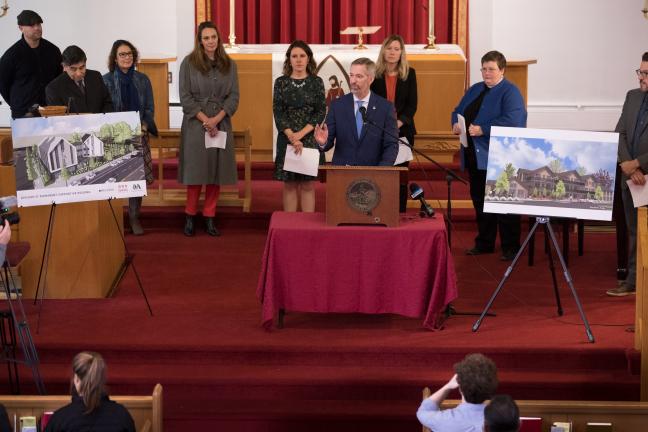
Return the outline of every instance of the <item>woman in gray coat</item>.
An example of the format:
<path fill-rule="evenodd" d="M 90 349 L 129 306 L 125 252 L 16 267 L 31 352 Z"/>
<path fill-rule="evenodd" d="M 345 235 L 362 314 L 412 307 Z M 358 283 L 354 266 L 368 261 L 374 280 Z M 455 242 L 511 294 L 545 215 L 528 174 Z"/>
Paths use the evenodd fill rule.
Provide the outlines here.
<path fill-rule="evenodd" d="M 194 218 L 198 210 L 198 203 L 202 187 L 205 184 L 205 199 L 202 212 L 208 234 L 214 236 L 220 235 L 214 224 L 216 205 L 220 191 L 220 185 L 236 184 L 237 176 L 231 118 L 236 111 L 239 99 L 239 90 L 236 64 L 229 57 L 222 46 L 220 33 L 215 25 L 210 21 L 199 24 L 193 51 L 183 59 L 180 69 L 179 86 L 180 100 L 184 114 L 182 123 L 178 179 L 180 183 L 187 185 L 187 200 L 185 208 L 186 218 L 184 234 L 188 236 L 194 236 Z M 226 148 L 206 147 L 206 139 L 217 137 L 220 131 L 226 133 Z"/>

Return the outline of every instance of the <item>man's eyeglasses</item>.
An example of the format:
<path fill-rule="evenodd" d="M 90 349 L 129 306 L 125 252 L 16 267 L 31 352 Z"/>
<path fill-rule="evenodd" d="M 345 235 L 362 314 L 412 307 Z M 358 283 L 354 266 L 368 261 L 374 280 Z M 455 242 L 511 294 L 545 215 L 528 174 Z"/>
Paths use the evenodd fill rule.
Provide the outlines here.
<path fill-rule="evenodd" d="M 494 68 L 487 68 L 483 67 L 479 70 L 482 72 L 489 72 L 491 73 L 496 72 L 500 69 Z"/>
<path fill-rule="evenodd" d="M 644 79 L 648 78 L 648 71 L 643 71 L 639 69 L 638 69 L 634 72 L 636 72 L 637 76 L 642 78 Z"/>
<path fill-rule="evenodd" d="M 127 52 L 122 52 L 118 53 L 118 56 L 121 58 L 133 57 L 133 52 L 131 51 Z"/>

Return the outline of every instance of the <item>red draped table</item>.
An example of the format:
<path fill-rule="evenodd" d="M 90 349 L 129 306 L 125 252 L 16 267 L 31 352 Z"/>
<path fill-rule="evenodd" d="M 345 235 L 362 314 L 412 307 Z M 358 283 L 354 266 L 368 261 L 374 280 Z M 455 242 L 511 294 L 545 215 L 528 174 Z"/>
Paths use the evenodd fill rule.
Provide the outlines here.
<path fill-rule="evenodd" d="M 272 327 L 274 317 L 279 309 L 303 312 L 369 313 L 374 314 L 390 313 L 423 318 L 423 327 L 430 329 L 437 328 L 446 305 L 458 297 L 453 260 L 447 245 L 447 233 L 442 219 L 410 219 L 403 217 L 398 228 L 367 226 L 326 226 L 324 213 L 299 213 L 275 212 L 271 219 L 256 295 L 262 303 L 262 322 L 267 329 Z"/>

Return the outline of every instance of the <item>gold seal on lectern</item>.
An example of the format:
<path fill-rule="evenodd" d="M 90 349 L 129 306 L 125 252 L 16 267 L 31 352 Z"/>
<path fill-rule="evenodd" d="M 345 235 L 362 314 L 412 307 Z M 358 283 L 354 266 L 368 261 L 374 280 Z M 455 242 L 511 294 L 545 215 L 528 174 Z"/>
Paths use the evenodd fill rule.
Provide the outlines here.
<path fill-rule="evenodd" d="M 369 179 L 364 178 L 355 180 L 348 185 L 346 192 L 346 199 L 349 206 L 356 211 L 367 214 L 371 214 L 372 210 L 379 204 L 381 197 L 381 193 L 379 188 L 376 183 Z"/>

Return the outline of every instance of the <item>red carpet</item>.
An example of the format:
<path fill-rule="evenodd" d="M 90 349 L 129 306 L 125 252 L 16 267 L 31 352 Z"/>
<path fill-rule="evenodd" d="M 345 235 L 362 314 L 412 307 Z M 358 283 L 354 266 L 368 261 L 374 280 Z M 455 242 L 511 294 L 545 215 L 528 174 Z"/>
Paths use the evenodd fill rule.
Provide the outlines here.
<path fill-rule="evenodd" d="M 270 181 L 255 181 L 253 213 L 245 215 L 234 209 L 223 209 L 216 221 L 224 236 L 213 239 L 200 230 L 194 239 L 182 236 L 182 208 L 146 209 L 143 224 L 147 231 L 145 237 L 126 236 L 155 315 L 150 318 L 130 269 L 114 298 L 101 300 L 46 301 L 43 306 L 39 334 L 35 334 L 37 309 L 28 304 L 29 320 L 42 363 L 41 370 L 49 393 L 67 393 L 71 357 L 83 348 L 103 352 L 109 364 L 109 382 L 112 393 L 150 393 L 155 382 L 164 384 L 164 431 L 182 431 L 192 429 L 235 431 L 352 431 L 420 430 L 414 416 L 423 386 L 440 387 L 452 374 L 452 364 L 470 352 L 482 352 L 494 358 L 500 370 L 500 390 L 521 399 L 639 400 L 638 356 L 632 352 L 633 334 L 625 331 L 634 319 L 634 298 L 608 298 L 603 291 L 615 285 L 615 244 L 613 234 L 586 233 L 584 257 L 576 257 L 574 238 L 569 267 L 597 342 L 589 344 L 573 300 L 559 270 L 558 275 L 565 315 L 557 318 L 547 263 L 538 241 L 535 267 L 520 262 L 493 307 L 498 317 L 487 317 L 478 333 L 470 331 L 476 317 L 452 316 L 440 332 L 423 331 L 418 320 L 389 315 L 327 315 L 288 313 L 285 330 L 263 331 L 255 292 L 270 210 L 280 207 L 281 185 Z M 481 311 L 506 269 L 497 254 L 467 258 L 462 251 L 472 246 L 473 226 L 460 214 L 452 238 L 461 298 L 454 306 L 459 311 Z M 30 390 L 28 370 L 20 371 L 26 391 Z M 323 193 L 318 186 L 318 207 L 323 204 Z M 314 263 L 313 271 L 327 271 Z"/>

